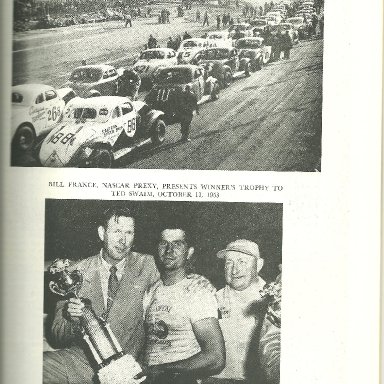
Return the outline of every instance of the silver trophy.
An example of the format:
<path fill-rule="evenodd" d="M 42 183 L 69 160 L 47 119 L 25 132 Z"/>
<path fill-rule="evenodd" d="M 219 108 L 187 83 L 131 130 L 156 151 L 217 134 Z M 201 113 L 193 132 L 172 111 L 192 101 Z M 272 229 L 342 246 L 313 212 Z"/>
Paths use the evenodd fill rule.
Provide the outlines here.
<path fill-rule="evenodd" d="M 125 354 L 106 320 L 96 315 L 92 308 L 91 301 L 85 298 L 80 298 L 78 294 L 83 280 L 81 272 L 77 270 L 69 271 L 69 260 L 56 259 L 49 268 L 52 278 L 49 283 L 49 287 L 52 292 L 63 297 L 74 297 L 78 298 L 84 303 L 83 314 L 80 320 L 81 330 L 82 335 L 89 347 L 98 365 L 98 373 L 100 382 L 104 384 L 108 383 L 123 384 L 136 375 L 141 372 L 141 368 L 131 355 Z"/>

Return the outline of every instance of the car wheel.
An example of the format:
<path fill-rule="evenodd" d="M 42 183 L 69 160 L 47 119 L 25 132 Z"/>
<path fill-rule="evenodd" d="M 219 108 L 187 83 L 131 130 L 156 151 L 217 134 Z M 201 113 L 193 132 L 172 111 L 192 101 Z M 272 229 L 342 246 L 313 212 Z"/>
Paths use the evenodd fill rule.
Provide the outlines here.
<path fill-rule="evenodd" d="M 224 78 L 223 83 L 224 87 L 228 87 L 231 84 L 232 80 L 232 76 L 231 72 L 227 71 L 226 71 L 224 75 Z"/>
<path fill-rule="evenodd" d="M 164 142 L 165 138 L 166 126 L 163 120 L 159 119 L 157 119 L 152 126 L 151 137 L 152 143 L 156 146 L 160 145 Z"/>
<path fill-rule="evenodd" d="M 13 143 L 13 144 L 14 149 L 17 150 L 26 151 L 32 148 L 36 140 L 36 136 L 34 128 L 29 124 L 28 123 L 24 123 L 19 126 L 14 136 Z"/>
<path fill-rule="evenodd" d="M 92 157 L 90 163 L 92 168 L 111 168 L 114 160 L 112 152 L 107 148 L 96 148 L 92 154 Z"/>

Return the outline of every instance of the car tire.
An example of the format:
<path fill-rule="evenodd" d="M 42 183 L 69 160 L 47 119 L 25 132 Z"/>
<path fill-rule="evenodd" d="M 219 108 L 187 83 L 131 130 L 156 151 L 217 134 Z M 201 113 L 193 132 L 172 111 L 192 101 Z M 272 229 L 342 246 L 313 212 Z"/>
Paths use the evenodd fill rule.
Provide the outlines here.
<path fill-rule="evenodd" d="M 14 136 L 13 141 L 13 149 L 15 150 L 24 152 L 30 150 L 34 145 L 36 141 L 36 134 L 34 129 L 32 125 L 28 123 L 22 123 L 18 128 Z"/>
<path fill-rule="evenodd" d="M 160 145 L 164 142 L 165 138 L 166 129 L 166 125 L 162 119 L 157 119 L 153 124 L 151 130 L 151 136 L 152 144 L 156 146 Z"/>
<path fill-rule="evenodd" d="M 226 71 L 224 74 L 223 85 L 224 87 L 228 87 L 231 84 L 232 80 L 232 75 L 230 71 Z"/>
<path fill-rule="evenodd" d="M 91 168 L 111 168 L 113 163 L 114 158 L 111 150 L 105 147 L 95 148 L 94 150 L 91 156 L 92 156 L 90 163 Z"/>

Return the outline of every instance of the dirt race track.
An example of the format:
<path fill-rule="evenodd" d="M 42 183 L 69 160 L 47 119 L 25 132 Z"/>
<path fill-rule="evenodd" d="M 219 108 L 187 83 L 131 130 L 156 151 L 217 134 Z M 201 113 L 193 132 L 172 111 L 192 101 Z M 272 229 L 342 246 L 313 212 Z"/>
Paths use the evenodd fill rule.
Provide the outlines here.
<path fill-rule="evenodd" d="M 323 39 L 302 41 L 291 50 L 291 59 L 269 64 L 249 77 L 235 80 L 231 86 L 221 92 L 218 101 L 205 103 L 200 109 L 200 114 L 194 117 L 191 130 L 191 143 L 180 143 L 180 125 L 168 126 L 165 144 L 158 148 L 146 148 L 133 157 L 121 159 L 115 166 L 135 168 L 250 170 L 259 171 L 313 171 L 320 168 L 321 148 L 321 128 Z M 193 36 L 201 36 L 208 28 L 202 29 L 197 23 L 175 18 L 170 25 L 157 25 L 153 19 L 134 22 L 133 28 L 122 28 L 122 22 L 112 22 L 16 34 L 14 38 L 13 65 L 13 83 L 37 82 L 60 86 L 64 83 L 72 69 L 79 65 L 84 57 L 88 63 L 111 63 L 117 67 L 128 66 L 137 55 L 151 32 L 163 46 L 167 36 L 184 33 L 187 29 Z M 36 165 L 27 155 L 20 165 Z"/>

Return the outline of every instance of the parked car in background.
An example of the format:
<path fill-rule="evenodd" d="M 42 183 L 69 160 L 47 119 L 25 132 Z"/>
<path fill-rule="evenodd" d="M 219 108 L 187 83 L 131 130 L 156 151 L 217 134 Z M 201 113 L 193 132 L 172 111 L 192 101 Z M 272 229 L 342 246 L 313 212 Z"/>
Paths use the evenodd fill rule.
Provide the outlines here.
<path fill-rule="evenodd" d="M 240 58 L 237 49 L 233 47 L 219 47 L 215 48 L 211 48 L 207 49 L 201 53 L 200 64 L 212 64 L 212 76 L 218 80 L 221 87 L 229 86 L 233 79 L 242 76 L 250 76 L 250 59 L 245 57 Z"/>
<path fill-rule="evenodd" d="M 177 52 L 177 60 L 179 64 L 186 64 L 190 63 L 196 52 L 208 47 L 210 42 L 206 39 L 200 38 L 193 38 L 191 39 L 187 39 L 181 42 L 180 46 Z"/>
<path fill-rule="evenodd" d="M 179 65 L 160 69 L 158 75 L 156 76 L 155 83 L 151 90 L 145 98 L 146 103 L 153 108 L 161 110 L 165 113 L 165 121 L 168 123 L 174 123 L 179 121 L 179 116 L 178 114 L 180 102 L 180 96 L 188 84 L 196 97 L 199 103 L 211 100 L 217 100 L 219 92 L 219 85 L 216 79 L 208 76 L 204 69 L 198 66 L 189 64 L 190 65 Z"/>
<path fill-rule="evenodd" d="M 209 47 L 211 47 L 232 46 L 232 39 L 231 34 L 229 31 L 225 30 L 223 31 L 216 31 L 208 32 L 206 38 L 209 43 Z"/>
<path fill-rule="evenodd" d="M 88 97 L 92 95 L 111 96 L 116 95 L 117 91 L 119 75 L 115 67 L 105 64 L 99 64 L 97 65 L 91 65 L 81 66 L 74 69 L 67 82 L 62 86 L 72 88 L 79 97 Z"/>
<path fill-rule="evenodd" d="M 236 33 L 238 33 L 242 35 L 237 38 L 252 36 L 252 25 L 251 25 L 248 23 L 238 23 L 230 26 L 228 30 L 232 39 L 233 39 Z"/>
<path fill-rule="evenodd" d="M 112 96 L 101 96 L 87 99 L 76 97 L 66 106 L 62 122 L 46 137 L 41 146 L 39 156 L 41 164 L 48 167 L 83 167 L 108 168 L 112 166 L 114 161 L 147 144 L 161 145 L 164 141 L 166 128 L 163 118 L 163 112 L 152 109 L 142 101 L 132 101 L 126 97 Z"/>
<path fill-rule="evenodd" d="M 271 48 L 269 45 L 268 47 L 264 45 L 264 39 L 260 37 L 249 37 L 240 39 L 236 43 L 236 47 L 238 50 L 240 58 L 249 58 L 250 60 L 249 64 L 251 72 L 252 71 L 260 70 L 263 66 L 269 62 L 271 53 Z"/>
<path fill-rule="evenodd" d="M 54 128 L 61 119 L 65 104 L 64 97 L 73 90 L 67 89 L 61 93 L 51 86 L 40 84 L 24 84 L 12 87 L 12 121 L 11 125 L 12 135 L 12 152 L 22 152 L 33 148 L 36 143 L 38 137 L 45 135 Z"/>
<path fill-rule="evenodd" d="M 308 36 L 308 25 L 305 21 L 303 17 L 294 17 L 286 19 L 286 22 L 291 24 L 293 27 L 298 33 L 298 35 L 299 39 L 303 39 Z"/>
<path fill-rule="evenodd" d="M 288 32 L 291 38 L 292 43 L 294 44 L 298 44 L 299 40 L 299 34 L 297 30 L 293 27 L 293 24 L 289 23 L 280 23 L 278 26 L 278 28 L 282 33 Z"/>
<path fill-rule="evenodd" d="M 176 53 L 173 49 L 167 48 L 155 48 L 145 50 L 141 53 L 137 61 L 135 61 L 133 68 L 140 76 L 142 86 L 149 88 L 151 87 L 153 82 L 153 78 L 159 68 L 166 67 L 172 65 L 177 65 L 177 60 Z"/>

